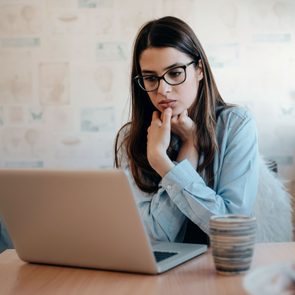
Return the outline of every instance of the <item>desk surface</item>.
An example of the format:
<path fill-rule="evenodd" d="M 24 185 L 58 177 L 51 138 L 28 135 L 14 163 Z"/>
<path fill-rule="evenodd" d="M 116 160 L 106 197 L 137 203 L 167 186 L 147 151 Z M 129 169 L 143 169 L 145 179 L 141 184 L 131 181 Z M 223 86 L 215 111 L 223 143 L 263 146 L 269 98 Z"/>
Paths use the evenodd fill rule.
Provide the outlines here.
<path fill-rule="evenodd" d="M 123 294 L 129 295 L 136 294 L 147 295 L 154 294 L 167 294 L 171 295 L 178 294 L 220 294 L 233 295 L 246 294 L 242 286 L 243 275 L 231 276 L 224 276 L 216 274 L 214 268 L 211 250 L 204 254 L 163 274 L 157 276 L 121 273 L 84 269 L 28 264 L 21 261 L 14 250 L 8 250 L 0 254 L 0 294 L 56 294 L 102 294 L 106 295 Z M 282 243 L 256 244 L 251 270 L 261 266 L 268 265 L 275 262 L 281 262 L 295 260 L 295 242 L 290 243 Z"/>

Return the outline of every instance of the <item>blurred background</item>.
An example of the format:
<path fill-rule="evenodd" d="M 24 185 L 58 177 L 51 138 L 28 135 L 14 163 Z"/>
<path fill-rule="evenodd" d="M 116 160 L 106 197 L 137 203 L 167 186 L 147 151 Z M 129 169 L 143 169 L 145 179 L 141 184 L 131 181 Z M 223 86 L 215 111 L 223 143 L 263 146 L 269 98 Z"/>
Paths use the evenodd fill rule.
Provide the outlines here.
<path fill-rule="evenodd" d="M 92 169 L 112 167 L 114 137 L 119 127 L 128 120 L 129 108 L 129 78 L 132 45 L 139 27 L 146 21 L 166 15 L 174 15 L 188 22 L 195 31 L 206 51 L 221 94 L 226 101 L 246 106 L 255 116 L 259 132 L 260 152 L 264 157 L 277 161 L 278 175 L 286 181 L 287 188 L 295 195 L 295 53 L 295 1 L 291 0 L 156 0 L 141 1 L 133 0 L 0 0 L 0 168 L 13 167 Z"/>

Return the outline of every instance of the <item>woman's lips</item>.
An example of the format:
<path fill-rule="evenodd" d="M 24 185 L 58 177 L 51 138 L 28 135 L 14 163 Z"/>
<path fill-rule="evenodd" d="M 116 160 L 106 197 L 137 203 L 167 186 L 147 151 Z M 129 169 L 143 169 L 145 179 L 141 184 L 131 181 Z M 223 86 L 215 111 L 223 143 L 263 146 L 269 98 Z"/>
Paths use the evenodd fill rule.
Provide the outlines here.
<path fill-rule="evenodd" d="M 169 108 L 167 107 L 173 108 L 177 101 L 175 100 L 164 100 L 160 102 L 159 105 L 164 108 Z"/>

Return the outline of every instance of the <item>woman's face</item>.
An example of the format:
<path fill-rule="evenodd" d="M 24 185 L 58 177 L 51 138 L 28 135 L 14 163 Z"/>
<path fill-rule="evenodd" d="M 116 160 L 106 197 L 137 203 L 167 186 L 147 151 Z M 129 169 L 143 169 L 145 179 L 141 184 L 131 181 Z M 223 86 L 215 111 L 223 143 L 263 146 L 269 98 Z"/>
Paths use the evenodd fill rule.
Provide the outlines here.
<path fill-rule="evenodd" d="M 148 92 L 149 97 L 154 106 L 161 112 L 168 107 L 172 108 L 172 115 L 178 115 L 184 111 L 189 109 L 195 100 L 198 92 L 199 82 L 203 77 L 201 66 L 196 68 L 194 63 L 186 67 L 186 80 L 182 83 L 178 85 L 170 85 L 162 79 L 160 80 L 158 89 Z M 178 79 L 177 75 L 183 75 L 183 69 L 175 68 L 176 67 L 188 64 L 192 61 L 191 57 L 171 47 L 155 48 L 151 47 L 143 51 L 139 61 L 142 74 L 145 78 L 147 83 L 154 80 L 153 77 L 157 77 L 161 76 L 171 69 L 165 77 L 167 79 L 173 81 Z"/>

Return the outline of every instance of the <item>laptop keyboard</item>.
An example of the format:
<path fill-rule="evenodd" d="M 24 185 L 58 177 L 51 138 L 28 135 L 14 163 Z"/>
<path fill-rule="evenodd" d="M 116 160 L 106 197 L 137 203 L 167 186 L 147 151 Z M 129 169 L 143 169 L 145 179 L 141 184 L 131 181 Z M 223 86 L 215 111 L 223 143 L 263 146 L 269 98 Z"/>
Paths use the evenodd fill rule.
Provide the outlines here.
<path fill-rule="evenodd" d="M 168 258 L 177 254 L 177 252 L 163 252 L 155 251 L 153 252 L 155 257 L 155 258 L 157 262 L 159 262 L 163 260 Z"/>

